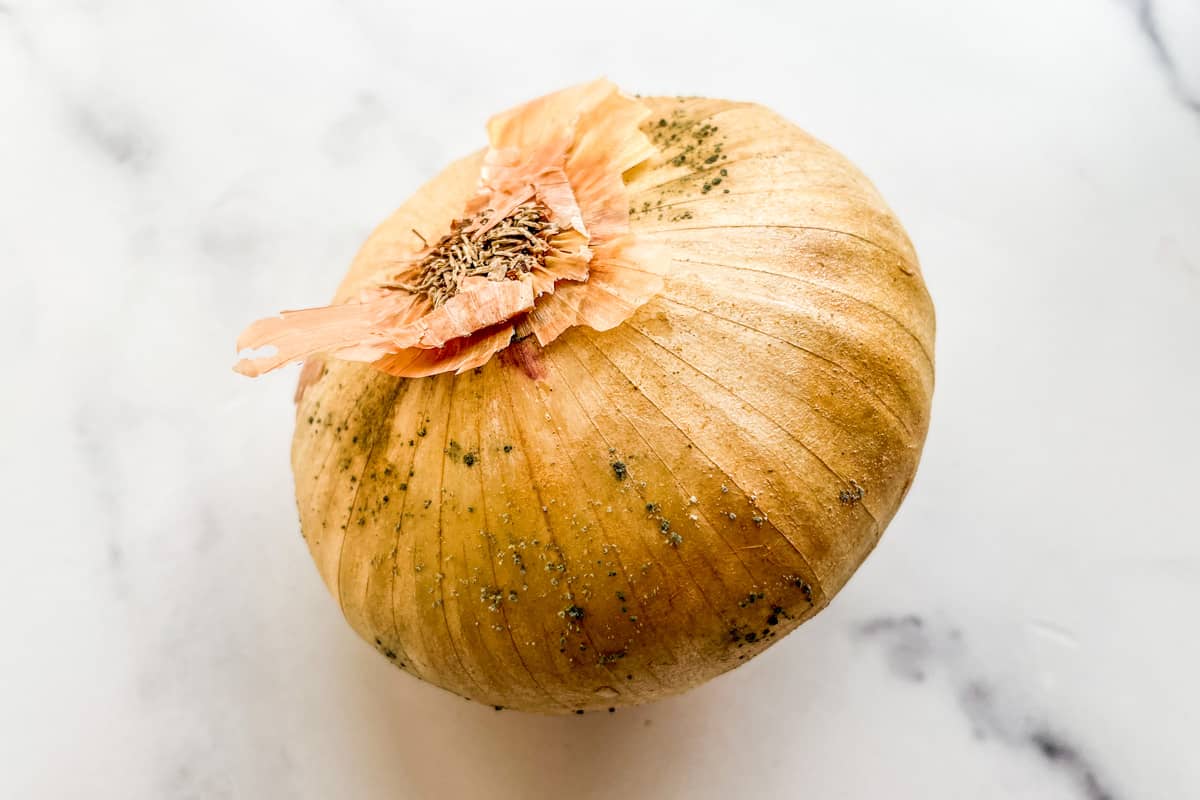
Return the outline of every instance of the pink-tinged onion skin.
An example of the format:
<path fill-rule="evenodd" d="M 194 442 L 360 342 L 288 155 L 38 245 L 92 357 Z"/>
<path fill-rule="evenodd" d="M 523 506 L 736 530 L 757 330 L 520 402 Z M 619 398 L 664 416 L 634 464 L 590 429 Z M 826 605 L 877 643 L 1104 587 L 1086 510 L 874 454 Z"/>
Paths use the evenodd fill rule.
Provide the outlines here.
<path fill-rule="evenodd" d="M 543 349 L 530 338 L 512 345 L 477 370 L 400 379 L 360 363 L 314 358 L 303 372 L 292 458 L 303 533 L 322 577 L 355 630 L 403 671 L 486 705 L 555 713 L 637 704 L 683 691 L 744 663 L 827 605 L 876 544 L 913 480 L 927 429 L 934 381 L 934 313 L 911 242 L 872 184 L 847 159 L 761 106 L 709 99 L 648 98 L 653 115 L 643 128 L 661 150 L 627 175 L 632 232 L 669 248 L 672 260 L 663 290 L 612 331 L 572 327 Z M 411 250 L 414 230 L 434 230 L 457 218 L 477 185 L 482 153 L 457 161 L 422 188 L 373 233 L 358 254 L 335 299 L 349 299 L 390 260 Z"/>

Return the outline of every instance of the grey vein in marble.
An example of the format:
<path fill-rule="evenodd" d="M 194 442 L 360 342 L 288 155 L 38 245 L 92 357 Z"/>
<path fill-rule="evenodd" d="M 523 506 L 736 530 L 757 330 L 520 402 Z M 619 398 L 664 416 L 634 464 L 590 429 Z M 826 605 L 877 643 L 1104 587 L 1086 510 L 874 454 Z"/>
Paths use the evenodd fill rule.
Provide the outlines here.
<path fill-rule="evenodd" d="M 1170 86 L 1183 103 L 1194 110 L 1200 111 L 1200 75 L 1192 71 L 1185 71 L 1178 61 L 1186 54 L 1180 51 L 1178 43 L 1168 40 L 1159 19 L 1162 13 L 1161 6 L 1164 2 L 1175 8 L 1183 6 L 1186 0 L 1136 0 L 1136 14 L 1140 29 L 1151 46 L 1157 59 L 1163 68 Z M 1189 43 L 1193 51 L 1200 48 L 1200 39 Z M 1193 3 L 1195 15 L 1200 15 L 1200 4 Z M 1190 56 L 1195 57 L 1195 53 L 1191 51 Z"/>
<path fill-rule="evenodd" d="M 72 104 L 69 108 L 69 116 L 74 129 L 86 143 L 95 148 L 111 162 L 138 174 L 144 173 L 151 165 L 155 156 L 155 146 L 152 138 L 144 127 L 132 114 L 112 106 L 105 106 L 92 102 Z"/>
<path fill-rule="evenodd" d="M 77 452 L 91 474 L 92 480 L 89 486 L 101 518 L 94 520 L 95 526 L 93 533 L 102 535 L 105 540 L 110 574 L 117 575 L 124 557 L 124 550 L 118 534 L 122 529 L 118 496 L 118 488 L 113 479 L 113 465 L 110 450 L 111 422 L 101 419 L 94 400 L 77 408 L 73 427 L 77 442 Z"/>
<path fill-rule="evenodd" d="M 1098 769 L 1063 734 L 1054 732 L 1048 723 L 1034 721 L 1041 715 L 1024 707 L 1014 698 L 1005 696 L 1002 702 L 992 681 L 969 665 L 963 633 L 957 628 L 928 625 L 919 615 L 877 617 L 863 622 L 854 630 L 854 636 L 881 649 L 890 671 L 897 679 L 912 683 L 924 683 L 933 670 L 942 670 L 956 692 L 959 706 L 977 739 L 998 741 L 1008 746 L 1032 749 L 1049 767 L 1067 774 L 1085 800 L 1116 800 L 1116 796 L 1100 778 Z"/>

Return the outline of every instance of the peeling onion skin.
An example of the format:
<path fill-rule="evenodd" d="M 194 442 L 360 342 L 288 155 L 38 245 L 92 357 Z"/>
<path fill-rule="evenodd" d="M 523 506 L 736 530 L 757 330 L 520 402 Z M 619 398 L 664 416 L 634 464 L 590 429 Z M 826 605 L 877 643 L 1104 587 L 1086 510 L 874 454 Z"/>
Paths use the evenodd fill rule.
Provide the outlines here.
<path fill-rule="evenodd" d="M 302 529 L 319 572 L 354 629 L 397 667 L 455 693 L 493 706 L 556 713 L 638 704 L 681 692 L 746 662 L 826 606 L 872 549 L 912 483 L 928 425 L 933 386 L 934 312 L 907 235 L 870 182 L 843 157 L 762 106 L 707 99 L 648 98 L 655 115 L 645 127 L 662 149 L 656 157 L 627 174 L 633 230 L 670 246 L 674 261 L 663 292 L 610 332 L 573 327 L 545 349 L 518 342 L 474 372 L 401 380 L 359 363 L 312 359 L 302 373 L 292 457 Z M 454 162 L 393 214 L 365 243 L 337 294 L 342 301 L 413 242 L 412 229 L 432 230 L 457 216 L 476 185 L 481 154 Z"/>

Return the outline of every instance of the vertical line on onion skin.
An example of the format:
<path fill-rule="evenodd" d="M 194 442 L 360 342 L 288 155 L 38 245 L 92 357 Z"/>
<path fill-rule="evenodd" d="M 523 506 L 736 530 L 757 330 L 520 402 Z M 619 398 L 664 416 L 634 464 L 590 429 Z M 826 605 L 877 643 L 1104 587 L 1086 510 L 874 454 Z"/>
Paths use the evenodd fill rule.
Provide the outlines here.
<path fill-rule="evenodd" d="M 368 421 L 372 431 L 370 444 L 360 472 L 355 483 L 355 489 L 352 495 L 345 531 L 339 546 L 335 573 L 338 579 L 338 589 L 337 596 L 344 615 L 348 616 L 347 600 L 343 583 L 343 557 L 347 540 L 350 538 L 350 523 L 354 515 L 364 483 L 363 478 L 369 469 L 372 457 L 381 437 L 386 441 L 391 437 L 391 418 L 392 410 L 403 386 L 402 381 L 396 380 L 386 402 L 386 413 L 381 406 L 379 414 Z"/>
<path fill-rule="evenodd" d="M 442 568 L 444 539 L 443 520 L 445 505 L 445 472 L 451 431 L 452 411 L 455 394 L 454 388 L 457 381 L 457 374 L 441 374 L 431 379 L 449 383 L 449 388 L 447 393 L 445 431 L 436 499 L 438 505 L 437 524 L 437 567 L 439 574 Z M 464 677 L 477 687 L 482 693 L 487 694 L 486 689 L 473 674 L 464 661 L 450 627 L 445 604 L 444 581 L 438 580 L 437 584 L 440 609 L 447 641 Z"/>
<path fill-rule="evenodd" d="M 383 463 L 383 470 L 386 478 L 391 460 L 392 443 L 397 442 L 399 447 L 403 447 L 403 435 L 397 437 L 397 416 L 404 402 L 417 391 L 412 382 L 398 381 L 400 389 L 386 416 L 380 419 L 386 430 L 385 447 L 381 456 Z M 413 661 L 408 647 L 399 633 L 393 608 L 389 607 L 392 624 L 392 632 L 386 650 L 400 651 L 389 656 L 389 660 L 398 661 L 405 665 L 412 665 Z M 372 608 L 371 595 L 372 580 L 381 569 L 386 576 L 386 568 L 384 562 L 380 559 L 378 566 L 369 572 L 363 586 L 362 605 L 365 622 L 372 628 L 371 632 L 378 646 L 380 640 L 378 634 L 384 632 L 375 627 L 378 621 L 367 618 L 367 610 Z M 408 492 L 401 492 L 402 496 L 397 498 L 397 505 L 402 516 Z M 392 552 L 398 548 L 399 531 L 392 544 Z M 385 486 L 383 499 L 387 502 L 390 489 Z M 369 456 L 363 472 L 371 466 L 372 457 Z M 360 477 L 359 485 L 360 489 L 363 483 Z M 379 537 L 381 541 L 386 541 L 386 537 Z M 392 595 L 392 587 L 386 590 Z M 391 580 L 394 587 L 395 575 Z M 400 459 L 396 459 L 397 466 Z M 383 552 L 390 552 L 384 548 Z"/>
<path fill-rule="evenodd" d="M 629 428 L 659 463 L 674 483 L 681 497 L 685 497 L 693 492 L 686 489 L 667 461 L 639 429 L 630 422 L 618 403 L 614 403 L 613 408 L 628 424 Z M 738 551 L 723 535 L 718 526 L 713 524 L 701 506 L 696 506 L 696 513 L 699 518 L 704 520 L 704 525 L 713 537 L 725 545 L 733 557 L 741 566 L 752 583 L 757 585 L 760 578 L 755 575 Z M 568 352 L 580 367 L 595 383 L 599 383 L 575 350 L 573 341 L 566 341 L 562 349 Z M 600 437 L 609 445 L 609 440 L 601 431 L 589 413 L 589 418 Z M 649 499 L 639 491 L 639 495 L 643 501 Z M 589 345 L 598 350 L 590 340 Z M 713 573 L 720 572 L 713 566 Z M 704 455 L 697 447 L 696 452 Z M 708 462 L 715 470 L 715 464 Z M 713 565 L 705 559 L 706 565 Z"/>
<path fill-rule="evenodd" d="M 713 523 L 702 507 L 697 506 L 697 514 L 716 538 L 726 545 L 732 555 L 741 565 L 752 582 L 757 583 L 760 579 L 741 556 L 739 551 L 723 534 L 719 526 Z M 682 496 L 690 493 L 683 485 L 667 461 L 637 427 L 630 422 L 629 427 L 661 464 L 674 481 Z M 707 456 L 701 448 L 693 443 L 695 451 L 715 470 L 719 471 L 719 467 Z M 590 375 L 590 371 L 575 351 L 573 342 L 566 344 L 568 348 L 584 370 Z M 615 411 L 628 421 L 627 417 L 619 405 L 614 405 Z M 601 350 L 594 342 L 585 339 L 588 345 L 602 354 Z M 688 441 L 692 442 L 678 428 L 672 424 L 675 430 Z M 610 360 L 609 363 L 619 374 L 624 375 Z M 663 418 L 667 419 L 664 413 Z"/>
<path fill-rule="evenodd" d="M 734 399 L 744 404 L 765 420 L 772 424 L 809 454 L 843 485 L 849 485 L 849 479 L 841 475 L 819 454 L 771 416 L 761 410 L 730 387 L 715 379 L 697 366 L 676 354 L 635 326 L 629 326 L 631 330 L 696 373 L 716 386 L 720 387 Z M 868 508 L 863 503 L 861 506 L 871 519 L 874 525 L 878 528 L 878 522 Z"/>
<path fill-rule="evenodd" d="M 726 386 L 693 363 L 667 349 L 662 343 L 651 337 L 639 327 L 630 325 L 630 329 L 647 341 L 690 369 L 715 386 L 721 386 L 729 395 L 740 403 L 744 403 L 759 416 L 771 423 L 812 457 L 816 458 L 818 463 L 845 486 L 849 479 L 840 474 L 818 453 L 807 444 L 769 415 L 733 390 L 731 386 Z M 873 514 L 870 521 L 875 522 L 875 518 Z"/>
<path fill-rule="evenodd" d="M 528 485 L 536 501 L 537 511 L 536 516 L 549 544 L 553 545 L 557 552 L 561 553 L 562 549 L 558 542 L 545 510 L 547 506 L 542 496 L 539 482 L 532 457 L 534 451 L 530 449 L 524 429 L 520 423 L 521 416 L 514 405 L 517 392 L 510 379 L 511 370 L 503 365 L 498 365 L 497 372 L 504 387 L 502 395 L 508 399 L 510 418 L 519 422 L 513 427 L 513 432 L 520 445 L 520 452 L 528 480 Z M 551 651 L 549 636 L 544 641 L 544 652 L 546 663 L 557 665 L 559 661 Z M 565 688 L 570 689 L 570 673 L 559 670 L 559 674 L 564 676 Z"/>
<path fill-rule="evenodd" d="M 709 309 L 702 309 L 684 302 L 675 297 L 663 295 L 661 299 L 748 329 L 796 348 L 843 371 L 861 385 L 901 426 L 911 438 L 913 431 L 912 426 L 897 412 L 860 376 L 848 367 L 795 342 L 775 336 L 745 323 L 715 313 Z M 799 276 L 785 275 L 712 262 L 693 262 L 688 263 L 693 263 L 748 272 L 754 272 L 785 280 L 795 280 L 804 284 L 820 286 L 805 280 Z M 914 335 L 897 320 L 876 307 L 849 294 L 825 287 L 820 287 L 873 308 L 894 320 L 899 327 L 915 339 Z"/>
<path fill-rule="evenodd" d="M 771 559 L 781 569 L 776 574 L 760 579 L 747 568 L 739 552 L 717 531 L 707 542 L 722 542 L 727 546 L 735 559 L 747 572 L 752 581 L 752 585 L 760 591 L 768 588 L 777 590 L 784 574 L 801 572 L 805 578 L 818 585 L 817 576 L 800 550 L 777 529 L 774 524 L 765 525 L 761 546 L 770 546 L 771 542 L 781 540 L 787 543 L 796 557 L 791 565 L 784 565 Z M 661 406 L 642 391 L 637 391 L 638 396 L 657 412 L 658 416 L 676 433 L 679 440 L 689 444 L 689 450 L 695 453 L 712 467 L 712 471 L 720 475 L 736 486 L 736 482 L 707 455 L 695 440 L 679 428 Z M 632 378 L 608 357 L 603 347 L 594 341 L 590 334 L 579 338 L 609 365 L 610 369 L 632 388 L 636 385 Z M 728 611 L 716 611 L 714 619 L 719 622 L 723 634 L 730 617 L 725 614 L 737 615 L 731 604 Z M 719 671 L 725 671 L 736 666 L 738 662 L 721 659 L 709 662 L 714 666 L 720 666 Z M 811 604 L 798 614 L 796 624 L 816 611 Z M 641 436 L 641 431 L 630 424 L 636 435 L 649 446 L 645 436 Z M 615 412 L 625 416 L 620 403 L 613 402 Z M 575 340 L 567 340 L 566 344 L 573 347 Z M 797 562 L 802 566 L 798 569 L 793 565 Z M 667 459 L 659 457 L 665 465 Z M 774 537 L 769 536 L 769 532 L 774 532 Z M 687 491 L 681 493 L 686 497 Z M 667 473 L 672 474 L 669 467 Z"/>
<path fill-rule="evenodd" d="M 568 380 L 563 380 L 562 384 L 571 395 L 578 409 L 591 425 L 607 448 L 612 445 L 609 439 L 602 433 L 592 417 L 579 399 Z M 711 612 L 719 619 L 722 615 L 705 592 L 701 584 L 690 570 L 684 569 L 683 571 L 695 587 L 698 595 Z M 643 504 L 648 498 L 638 488 L 635 480 L 633 492 L 639 497 L 639 505 Z M 701 559 L 715 577 L 719 577 L 719 572 L 712 563 L 702 557 Z M 547 357 L 546 362 L 551 363 L 558 376 L 562 376 L 561 368 L 552 357 Z M 627 571 L 624 576 L 636 598 L 635 584 Z M 646 552 L 652 560 L 661 564 L 662 560 L 658 558 L 655 552 L 647 548 Z M 603 529 L 607 529 L 600 516 L 596 515 L 597 524 Z M 582 475 L 572 458 L 572 463 L 575 468 L 576 475 Z M 567 348 L 569 344 L 564 342 L 557 352 Z M 649 621 L 655 621 L 655 615 L 649 614 Z M 671 548 L 682 561 L 676 548 Z M 639 603 L 639 608 L 646 608 Z M 583 483 L 582 476 L 579 483 Z"/>
<path fill-rule="evenodd" d="M 415 468 L 422 449 L 427 446 L 428 439 L 418 434 L 413 437 L 412 457 L 407 474 L 401 476 L 406 477 L 401 517 L 401 527 L 397 532 L 395 548 L 396 552 L 394 566 L 399 567 L 399 542 L 406 528 L 411 527 L 410 549 L 411 553 L 409 568 L 404 574 L 412 578 L 412 609 L 414 613 L 411 619 L 411 625 L 420 643 L 422 659 L 436 673 L 435 665 L 428 659 L 430 647 L 425 635 L 426 628 L 415 614 L 418 603 L 416 581 L 417 538 L 422 532 L 418 526 L 405 526 L 409 499 L 414 494 L 407 486 L 407 482 Z M 436 395 L 436 382 L 428 379 L 409 381 L 420 389 L 419 401 L 415 403 L 417 411 L 415 423 L 424 426 L 424 416 L 433 399 Z M 398 604 L 397 585 L 401 570 L 397 569 L 393 576 L 391 595 L 391 606 L 394 628 L 398 637 L 400 633 L 396 615 Z"/>
<path fill-rule="evenodd" d="M 885 393 L 896 408 L 915 410 L 927 402 L 932 390 L 932 368 L 926 364 L 919 340 L 910 337 L 888 335 L 889 331 L 880 329 L 880 320 L 890 327 L 895 325 L 893 319 L 877 312 L 869 305 L 850 302 L 848 295 L 810 288 L 807 283 L 793 282 L 803 288 L 799 299 L 781 299 L 779 282 L 789 280 L 783 275 L 767 284 L 761 280 L 770 272 L 749 270 L 728 270 L 735 277 L 722 276 L 719 292 L 696 272 L 680 275 L 668 281 L 667 294 L 662 300 L 718 320 L 730 320 L 740 327 L 747 316 L 756 322 L 755 329 L 785 340 L 864 381 L 870 375 L 880 399 Z M 827 310 L 832 305 L 838 306 L 839 318 L 831 324 Z M 711 312 L 710 308 L 719 309 L 729 315 L 725 317 Z M 680 298 L 686 298 L 700 306 L 689 306 Z M 835 361 L 831 354 L 847 359 Z M 836 304 L 827 302 L 829 297 L 836 299 Z"/>
<path fill-rule="evenodd" d="M 812 576 L 811 586 L 818 597 L 824 597 L 821 576 L 813 567 L 804 551 L 773 522 L 772 526 L 779 534 L 780 539 L 788 543 L 808 574 Z M 605 359 L 632 384 L 636 385 L 635 381 L 613 360 L 595 340 L 595 334 L 585 329 L 582 334 Z M 651 397 L 642 390 L 641 395 L 657 409 L 664 419 L 676 429 L 682 437 L 694 442 L 694 438 L 681 428 L 677 422 Z M 735 487 L 745 495 L 751 494 L 739 482 L 722 467 L 718 467 Z M 709 455 L 696 443 L 697 450 L 715 464 L 719 463 Z M 617 328 L 618 333 L 625 328 Z"/>
<path fill-rule="evenodd" d="M 535 510 L 531 518 L 536 521 L 536 527 L 555 548 L 560 550 L 551 528 L 542 510 L 544 503 L 538 485 L 537 476 L 522 422 L 523 417 L 517 410 L 514 404 L 518 393 L 507 381 L 519 371 L 523 372 L 523 366 L 518 364 L 511 368 L 501 361 L 489 367 L 494 370 L 498 386 L 497 396 L 507 402 L 497 402 L 501 414 L 505 415 L 505 428 L 519 444 L 507 458 L 520 460 L 528 479 L 526 483 L 534 501 L 532 506 Z M 565 667 L 553 652 L 551 646 L 552 636 L 544 624 L 540 628 L 541 635 L 537 641 L 543 646 L 538 653 L 541 664 L 558 679 L 559 687 L 570 691 L 570 669 Z M 502 482 L 501 487 L 508 507 L 512 507 L 515 495 L 517 509 L 529 508 L 528 496 L 522 497 L 513 493 L 507 482 Z M 537 583 L 546 576 L 535 572 L 538 578 L 527 577 L 527 581 Z M 577 707 L 573 704 L 569 704 L 572 709 Z"/>
<path fill-rule="evenodd" d="M 711 466 L 713 470 L 723 475 L 745 494 L 749 494 L 706 453 L 697 441 L 681 429 L 659 404 L 640 390 L 638 393 L 678 435 L 681 440 L 688 442 L 693 450 Z M 592 335 L 579 337 L 618 374 L 630 385 L 635 385 L 631 377 L 626 373 L 606 354 L 605 349 L 592 340 Z M 666 462 L 649 443 L 638 428 L 630 422 L 630 427 L 638 437 L 661 461 L 669 473 L 673 474 Z M 720 533 L 716 525 L 708 525 L 720 540 L 726 543 L 738 561 L 746 566 L 738 551 Z M 798 548 L 785 538 L 791 548 L 805 565 L 805 571 L 812 575 L 812 570 Z M 614 403 L 615 412 L 628 419 L 619 404 Z M 751 578 L 756 578 L 747 566 L 747 571 Z M 775 530 L 774 524 L 770 529 Z"/>
<path fill-rule="evenodd" d="M 550 692 L 538 679 L 521 653 L 520 648 L 508 617 L 507 605 L 501 602 L 499 612 L 503 620 L 503 624 L 515 656 L 532 683 L 543 696 L 552 704 L 558 706 L 565 711 L 572 710 L 571 706 Z M 481 514 L 490 529 L 487 501 L 489 490 L 484 469 L 481 464 L 479 469 Z M 485 543 L 493 586 L 500 587 L 491 540 L 485 537 Z M 485 414 L 479 413 L 477 417 L 476 435 L 482 454 L 484 438 L 483 423 Z M 489 375 L 485 371 L 484 378 Z"/>
<path fill-rule="evenodd" d="M 532 459 L 526 457 L 526 464 L 530 481 L 530 485 L 535 495 L 538 499 L 539 506 L 544 509 L 549 507 L 543 502 L 539 482 L 535 473 Z M 499 371 L 504 377 L 509 390 L 506 395 L 511 401 L 519 393 L 527 397 L 528 393 L 525 387 L 518 388 L 513 385 L 511 378 L 511 370 L 503 369 Z M 530 452 L 523 428 L 517 426 L 515 431 L 521 442 L 522 449 L 526 454 Z M 660 688 L 668 687 L 647 664 L 642 664 L 642 671 L 646 672 L 658 683 Z M 600 653 L 602 649 L 596 648 L 595 643 L 585 627 L 581 625 L 580 630 L 583 636 L 587 639 L 594 652 Z M 552 541 L 556 541 L 553 531 L 553 527 L 547 519 L 546 530 Z M 608 665 L 599 664 L 611 678 L 615 677 Z M 558 452 L 569 452 L 569 448 L 560 445 Z M 555 429 L 553 433 L 555 439 L 561 441 L 561 437 Z M 591 704 L 595 699 L 589 698 L 586 703 Z M 677 657 L 667 648 L 673 659 Z M 635 690 L 633 694 L 639 694 Z M 546 512 L 542 512 L 544 517 Z"/>
<path fill-rule="evenodd" d="M 801 274 L 776 272 L 722 262 L 674 257 L 673 260 L 684 263 L 750 273 L 762 274 L 778 280 L 793 281 L 817 289 L 835 294 L 871 309 L 892 321 L 899 329 L 916 343 L 928 362 L 929 358 L 927 344 L 921 340 L 915 332 L 889 311 L 859 296 Z"/>
<path fill-rule="evenodd" d="M 329 571 L 330 589 L 344 613 L 344 605 L 340 583 L 341 555 L 345 540 L 349 533 L 349 527 L 354 511 L 354 505 L 357 501 L 357 485 L 355 494 L 346 513 L 346 518 L 339 528 L 341 536 L 337 543 L 337 555 Z M 355 400 L 346 413 L 346 422 L 337 426 L 345 432 L 349 432 L 349 422 L 356 417 L 362 419 L 361 407 L 364 400 L 378 388 L 378 380 L 374 374 L 369 374 L 368 380 L 364 382 L 366 388 Z M 335 478 L 337 470 L 323 470 L 318 474 L 325 478 L 331 490 L 327 499 L 326 513 L 333 511 L 332 503 L 341 496 L 337 489 L 339 485 Z M 335 427 L 334 443 L 331 449 L 331 455 L 344 454 L 347 450 L 341 442 L 341 437 Z"/>
<path fill-rule="evenodd" d="M 838 478 L 841 490 L 850 489 L 854 480 L 842 477 L 842 472 L 803 440 L 794 429 L 798 427 L 811 433 L 816 433 L 814 423 L 793 417 L 782 420 L 760 409 L 755 400 L 733 387 L 735 383 L 729 375 L 720 376 L 708 372 L 687 358 L 685 353 L 669 349 L 652 334 L 641 327 L 635 322 L 631 322 L 629 327 L 715 386 L 721 387 L 727 394 L 785 434 L 811 456 L 828 472 Z M 782 389 L 778 394 L 793 399 L 796 408 L 805 407 L 813 411 L 815 423 L 825 426 L 825 433 L 838 433 L 857 438 L 859 431 L 841 419 L 835 419 L 810 402 L 807 396 Z M 857 507 L 869 517 L 873 526 L 878 529 L 880 525 L 868 502 L 858 502 Z M 691 331 L 685 325 L 685 318 L 677 316 L 677 324 L 681 330 Z M 706 318 L 703 323 L 711 325 L 708 312 L 700 311 L 694 316 Z M 770 363 L 760 369 L 768 376 L 774 368 L 774 364 Z M 831 439 L 823 435 L 815 435 L 815 439 L 828 445 Z M 722 370 L 721 359 L 714 359 L 713 369 Z M 872 500 L 886 503 L 888 498 L 872 495 Z M 748 330 L 757 330 L 734 322 L 733 327 Z M 755 388 L 744 380 L 740 385 L 744 389 Z M 906 435 L 898 439 L 906 444 L 912 440 Z M 852 407 L 847 400 L 841 404 L 848 410 Z M 668 298 L 662 298 L 666 302 L 673 302 Z M 772 402 L 779 397 L 771 397 Z"/>
<path fill-rule="evenodd" d="M 333 476 L 336 472 L 328 468 L 330 462 L 338 453 L 338 442 L 336 434 L 327 433 L 329 445 L 326 454 L 319 467 L 310 471 L 319 490 L 308 493 L 305 485 L 306 495 L 311 500 L 308 511 L 323 522 L 330 516 L 334 500 L 333 491 Z M 323 552 L 328 549 L 328 541 L 323 537 L 329 529 L 321 523 L 321 530 L 312 532 L 305 537 L 320 575 L 331 593 L 339 603 L 336 584 L 330 578 L 324 567 L 324 557 L 319 555 L 318 551 Z M 350 406 L 350 414 L 355 413 L 364 396 L 370 391 L 371 383 L 367 381 Z M 297 464 L 313 464 L 313 459 L 301 459 L 293 455 L 294 474 L 298 477 Z M 331 414 L 330 409 L 326 408 L 323 412 L 314 407 L 313 416 Z M 324 504 L 320 499 L 322 486 L 329 486 L 330 490 L 324 495 Z M 302 519 L 302 530 L 305 513 L 304 509 L 299 509 Z M 323 430 L 328 431 L 330 426 L 324 425 Z M 344 536 L 344 529 L 339 529 L 340 535 Z M 309 477 L 309 471 L 305 470 L 305 477 Z M 316 433 L 314 439 L 323 434 Z"/>
<path fill-rule="evenodd" d="M 829 366 L 841 375 L 850 377 L 853 381 L 843 381 L 847 384 L 863 383 L 856 375 L 838 362 L 815 352 L 786 338 L 781 337 L 741 321 L 732 319 L 702 308 L 685 303 L 669 297 L 662 297 L 663 301 L 689 310 L 698 316 L 705 316 L 731 327 L 753 332 L 765 340 L 777 343 Z M 876 401 L 872 405 L 886 412 L 885 416 L 895 422 L 902 436 L 898 437 L 907 442 L 911 442 L 913 437 L 912 429 L 898 415 L 863 384 L 862 388 L 868 390 L 862 395 Z M 827 412 L 803 394 L 789 394 L 798 402 L 814 412 L 830 419 L 830 423 L 847 431 L 851 430 L 846 421 L 829 417 Z"/>
<path fill-rule="evenodd" d="M 863 242 L 825 232 L 775 228 L 744 228 L 735 230 L 706 230 L 670 238 L 675 267 L 668 283 L 668 293 L 678 296 L 677 286 L 686 286 L 688 296 L 730 304 L 723 296 L 729 289 L 739 298 L 748 298 L 747 289 L 767 292 L 754 296 L 769 302 L 776 301 L 781 280 L 805 287 L 805 315 L 814 320 L 825 314 L 824 325 L 839 333 L 848 319 L 831 299 L 847 299 L 859 293 L 871 294 L 873 307 L 888 306 L 888 316 L 878 316 L 891 326 L 893 317 L 906 320 L 901 327 L 913 335 L 890 336 L 862 314 L 856 328 L 866 335 L 864 349 L 854 363 L 857 374 L 870 376 L 891 407 L 913 411 L 917 430 L 933 389 L 933 365 L 929 359 L 935 343 L 932 321 L 932 303 L 919 275 L 901 275 L 898 262 Z M 831 288 L 836 294 L 808 291 L 810 277 Z M 773 256 L 781 252 L 796 256 L 782 259 Z M 707 279 L 713 270 L 728 272 Z M 773 314 L 778 323 L 785 321 Z"/>
<path fill-rule="evenodd" d="M 448 419 L 448 447 L 437 456 L 443 458 L 445 480 L 441 496 L 442 555 L 436 574 L 445 622 L 454 638 L 466 668 L 485 694 L 470 693 L 471 698 L 490 704 L 525 706 L 546 704 L 546 699 L 525 680 L 511 652 L 508 637 L 499 623 L 504 601 L 503 594 L 487 579 L 494 565 L 483 562 L 488 557 L 480 512 L 484 501 L 477 474 L 488 460 L 473 438 L 482 412 L 478 404 L 480 383 L 474 369 L 456 375 L 453 381 L 454 404 Z M 485 601 L 485 593 L 494 592 L 495 600 Z M 473 596 L 472 587 L 480 592 L 478 601 Z"/>
<path fill-rule="evenodd" d="M 404 643 L 396 613 L 396 586 L 398 574 L 400 540 L 404 530 L 404 521 L 408 505 L 409 493 L 405 482 L 405 489 L 400 491 L 397 502 L 399 522 L 395 526 L 395 536 L 391 547 L 392 559 L 392 575 L 388 592 L 390 600 L 389 607 L 392 625 L 392 639 L 403 646 L 407 663 L 415 674 L 420 675 L 420 669 L 408 647 L 412 642 Z M 408 471 L 414 468 L 418 447 L 415 443 L 409 450 L 412 456 L 408 463 Z M 402 460 L 397 458 L 396 464 L 397 477 L 405 477 L 408 472 L 401 466 Z M 395 408 L 391 422 L 393 434 L 397 432 L 399 421 L 396 414 L 400 409 Z M 409 388 L 413 388 L 412 394 L 423 394 L 423 384 L 411 383 Z M 399 441 L 403 442 L 403 433 L 400 432 Z M 423 639 L 421 645 L 424 650 Z"/>

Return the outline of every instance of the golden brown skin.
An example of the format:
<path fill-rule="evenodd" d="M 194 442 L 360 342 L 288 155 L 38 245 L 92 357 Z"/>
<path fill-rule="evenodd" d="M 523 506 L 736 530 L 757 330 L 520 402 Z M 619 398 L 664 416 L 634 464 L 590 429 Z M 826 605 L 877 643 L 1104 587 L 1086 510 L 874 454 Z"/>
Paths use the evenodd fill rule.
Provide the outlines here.
<path fill-rule="evenodd" d="M 573 328 L 545 349 L 519 342 L 473 373 L 400 380 L 358 363 L 310 361 L 302 381 L 292 458 L 302 527 L 318 569 L 353 627 L 397 666 L 425 680 L 483 703 L 550 713 L 642 703 L 694 687 L 757 654 L 825 606 L 871 551 L 912 482 L 927 429 L 933 384 L 934 314 L 912 245 L 872 184 L 843 157 L 763 107 L 717 100 L 656 98 L 648 128 L 661 155 L 627 175 L 635 230 L 670 244 L 675 260 L 664 291 L 612 332 Z M 414 241 L 412 230 L 437 230 L 459 214 L 477 179 L 480 153 L 452 164 L 391 216 L 365 243 L 339 293 L 340 299 Z"/>

